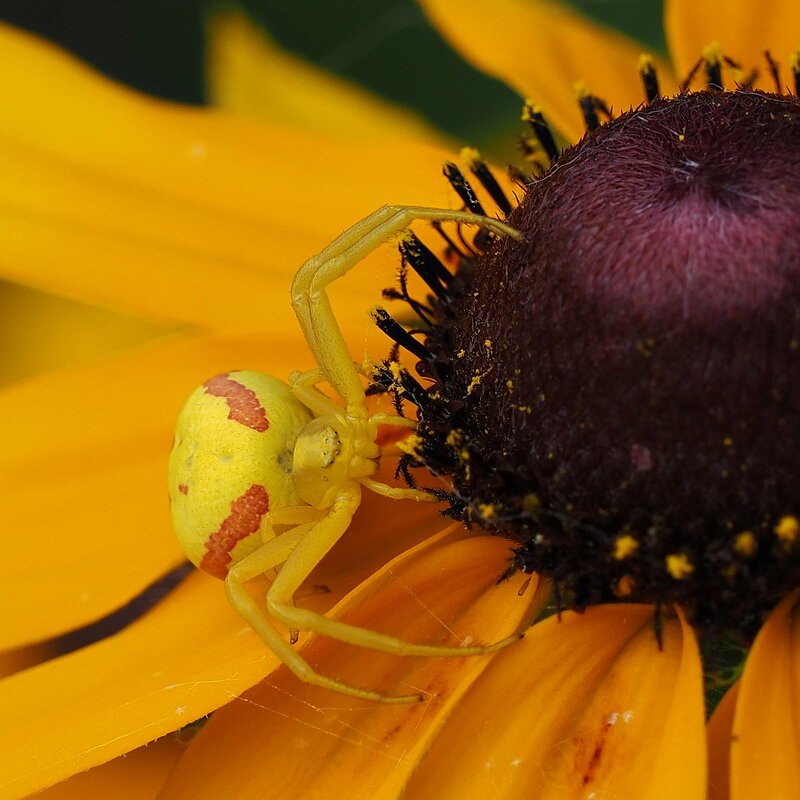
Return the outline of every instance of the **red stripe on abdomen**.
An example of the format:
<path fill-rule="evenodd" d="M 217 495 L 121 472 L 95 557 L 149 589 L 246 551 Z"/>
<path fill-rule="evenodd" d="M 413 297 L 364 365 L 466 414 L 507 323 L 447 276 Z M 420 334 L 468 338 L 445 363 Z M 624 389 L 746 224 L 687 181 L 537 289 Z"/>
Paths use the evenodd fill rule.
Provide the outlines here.
<path fill-rule="evenodd" d="M 224 398 L 228 404 L 229 410 L 228 418 L 259 432 L 265 432 L 269 427 L 266 411 L 260 403 L 254 391 L 240 383 L 230 378 L 228 372 L 210 379 L 203 385 L 207 394 Z"/>
<path fill-rule="evenodd" d="M 269 498 L 265 487 L 261 485 L 252 485 L 246 492 L 231 503 L 230 512 L 218 529 L 209 536 L 204 545 L 207 551 L 200 564 L 201 569 L 218 578 L 225 578 L 232 560 L 231 552 L 241 540 L 258 531 L 262 518 L 269 510 Z"/>

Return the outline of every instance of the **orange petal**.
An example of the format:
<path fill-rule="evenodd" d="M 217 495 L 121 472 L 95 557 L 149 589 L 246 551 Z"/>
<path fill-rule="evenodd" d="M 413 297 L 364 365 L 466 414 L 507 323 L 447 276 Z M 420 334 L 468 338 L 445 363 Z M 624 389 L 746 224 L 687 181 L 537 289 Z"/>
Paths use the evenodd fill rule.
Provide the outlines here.
<path fill-rule="evenodd" d="M 552 0 L 462 0 L 457 7 L 447 0 L 419 0 L 420 4 L 437 27 L 463 56 L 488 73 L 504 80 L 525 98 L 530 98 L 542 106 L 546 117 L 567 138 L 576 142 L 585 131 L 573 86 L 576 81 L 584 81 L 590 91 L 620 111 L 639 105 L 644 99 L 638 71 L 638 60 L 643 48 L 634 41 L 575 12 L 568 5 Z M 669 65 L 661 59 L 654 59 L 665 92 L 674 82 Z"/>
<path fill-rule="evenodd" d="M 310 133 L 295 126 L 251 123 L 230 115 L 157 102 L 124 89 L 97 75 L 56 48 L 6 27 L 0 27 L 0 83 L 5 89 L 0 114 L 0 200 L 4 207 L 0 228 L 3 245 L 2 274 L 7 279 L 125 312 L 171 322 L 236 330 L 257 328 L 276 313 L 275 325 L 291 320 L 284 292 L 299 265 L 347 226 L 386 202 L 440 205 L 448 203 L 451 191 L 441 176 L 441 162 L 452 153 L 400 137 L 358 143 Z"/>
<path fill-rule="evenodd" d="M 3 451 L 0 505 L 3 509 L 4 557 L 0 570 L 0 604 L 16 610 L 0 627 L 0 648 L 49 637 L 96 619 L 120 606 L 184 558 L 172 533 L 166 497 L 166 461 L 179 408 L 192 389 L 213 374 L 241 364 L 265 370 L 275 367 L 280 377 L 305 364 L 298 336 L 273 338 L 176 339 L 146 347 L 123 358 L 22 383 L 0 393 Z"/>
<path fill-rule="evenodd" d="M 666 622 L 661 651 L 653 631 L 653 607 L 616 605 L 591 608 L 582 616 L 570 612 L 537 624 L 521 645 L 499 654 L 460 704 L 413 777 L 405 796 L 408 800 L 462 798 L 582 798 L 597 797 L 700 800 L 705 797 L 705 744 L 701 664 L 694 634 L 682 619 Z"/>
<path fill-rule="evenodd" d="M 21 797 L 116 757 L 199 718 L 226 703 L 273 671 L 279 662 L 229 606 L 222 582 L 196 572 L 153 610 L 115 636 L 0 680 L 0 718 L 15 721 L 0 731 L 0 797 Z M 323 614 L 352 587 L 359 574 L 376 570 L 376 560 L 414 546 L 426 529 L 441 523 L 427 504 L 398 503 L 369 493 L 342 543 L 351 548 L 361 545 L 362 552 L 351 573 L 338 570 L 345 558 L 334 553 L 319 566 L 298 596 L 298 602 Z M 401 513 L 409 504 L 413 508 L 426 507 L 429 522 L 419 526 L 420 517 Z M 444 540 L 465 535 L 461 527 L 438 536 Z M 379 525 L 382 539 L 369 545 Z"/>
<path fill-rule="evenodd" d="M 730 796 L 730 756 L 734 716 L 739 693 L 739 681 L 730 687 L 716 708 L 707 726 L 707 730 L 709 761 L 709 789 L 708 800 L 727 800 Z"/>
<path fill-rule="evenodd" d="M 275 664 L 261 643 L 232 612 L 217 581 L 195 573 L 154 611 L 115 636 L 0 681 L 0 718 L 14 721 L 0 730 L 0 797 L 22 797 L 149 742 L 209 712 L 210 695 L 216 694 L 217 705 L 261 679 Z"/>
<path fill-rule="evenodd" d="M 74 776 L 36 795 L 37 800 L 93 800 L 155 800 L 162 786 L 179 758 L 187 747 L 177 735 L 169 735 L 104 764 Z"/>
<path fill-rule="evenodd" d="M 432 142 L 440 137 L 432 128 L 410 112 L 392 105 L 362 89 L 283 50 L 243 13 L 229 10 L 214 15 L 209 27 L 208 84 L 212 104 L 245 116 L 295 125 L 303 129 L 332 137 L 355 140 L 402 137 Z"/>
<path fill-rule="evenodd" d="M 346 646 L 330 640 L 315 639 L 303 653 L 319 669 L 348 681 L 390 693 L 422 692 L 427 698 L 424 703 L 392 706 L 355 700 L 300 683 L 284 669 L 212 718 L 194 741 L 164 791 L 162 800 L 227 796 L 231 791 L 243 797 L 339 797 L 345 786 L 347 798 L 370 800 L 398 797 L 421 756 L 469 686 L 486 667 L 493 656 L 444 659 L 403 658 Z M 530 586 L 531 597 L 519 597 L 524 575 L 497 586 L 496 577 L 507 565 L 510 543 L 494 538 L 480 536 L 435 549 L 425 545 L 382 571 L 347 598 L 336 611 L 356 625 L 383 630 L 413 641 L 441 642 L 447 630 L 450 644 L 469 639 L 493 641 L 511 632 L 534 598 L 534 586 Z"/>
<path fill-rule="evenodd" d="M 150 339 L 168 332 L 170 328 L 136 317 L 115 313 L 108 310 L 0 280 L 0 318 L 3 322 L 3 357 L 0 363 L 0 387 L 45 372 L 97 360 L 120 350 L 138 345 Z"/>
<path fill-rule="evenodd" d="M 790 0 L 773 0 L 768 3 L 759 4 L 746 0 L 730 0 L 722 7 L 712 0 L 665 0 L 665 28 L 670 50 L 679 78 L 683 78 L 701 55 L 703 47 L 713 42 L 718 42 L 724 54 L 739 63 L 746 74 L 756 67 L 762 76 L 757 85 L 774 92 L 774 84 L 767 74 L 767 63 L 763 54 L 766 49 L 783 65 L 783 81 L 785 85 L 791 85 L 791 77 L 788 72 L 788 60 L 799 46 L 800 7 Z M 733 77 L 727 81 L 733 87 Z"/>
<path fill-rule="evenodd" d="M 800 732 L 797 721 L 800 716 L 800 611 L 798 604 L 799 595 L 794 593 L 783 600 L 771 614 L 757 636 L 749 654 L 741 681 L 734 721 L 731 749 L 731 799 L 742 800 L 759 797 L 774 799 L 796 797 L 800 779 Z"/>

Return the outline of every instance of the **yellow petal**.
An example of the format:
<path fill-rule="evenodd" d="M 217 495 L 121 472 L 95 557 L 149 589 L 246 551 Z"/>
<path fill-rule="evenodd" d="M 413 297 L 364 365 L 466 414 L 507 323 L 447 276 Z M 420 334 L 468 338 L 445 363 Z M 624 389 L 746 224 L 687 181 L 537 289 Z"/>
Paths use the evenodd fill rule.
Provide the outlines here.
<path fill-rule="evenodd" d="M 728 800 L 730 796 L 730 756 L 733 724 L 740 683 L 738 682 L 729 688 L 712 715 L 707 728 L 709 763 L 709 789 L 708 800 Z"/>
<path fill-rule="evenodd" d="M 0 221 L 3 256 L 0 274 L 7 279 L 127 313 L 172 322 L 228 329 L 254 329 L 276 311 L 285 323 L 291 316 L 287 305 L 267 291 L 271 285 L 285 287 L 300 264 L 348 225 L 385 203 L 448 205 L 451 191 L 441 176 L 441 163 L 452 153 L 400 137 L 359 143 L 311 133 L 289 125 L 251 123 L 230 115 L 157 102 L 121 88 L 96 74 L 56 48 L 6 27 L 0 27 L 0 83 L 4 91 L 0 115 L 0 201 L 5 209 Z"/>
<path fill-rule="evenodd" d="M 749 654 L 741 681 L 734 720 L 731 750 L 731 800 L 749 800 L 756 797 L 780 799 L 796 797 L 800 779 L 800 731 L 796 722 L 800 716 L 800 627 L 798 623 L 798 594 L 794 593 L 783 600 L 769 617 L 756 638 Z"/>
<path fill-rule="evenodd" d="M 152 800 L 157 797 L 161 787 L 186 747 L 178 735 L 169 735 L 104 764 L 72 777 L 36 795 L 37 800 L 90 800 Z"/>
<path fill-rule="evenodd" d="M 355 140 L 402 137 L 432 142 L 439 138 L 432 128 L 410 112 L 394 106 L 282 49 L 240 11 L 224 11 L 215 15 L 209 26 L 208 87 L 212 104 L 245 116 L 295 125 L 305 130 L 333 137 Z"/>
<path fill-rule="evenodd" d="M 405 796 L 408 800 L 461 798 L 566 798 L 613 797 L 619 800 L 683 799 L 700 800 L 705 797 L 705 742 L 701 667 L 694 633 L 683 621 L 667 621 L 661 651 L 653 632 L 653 607 L 616 605 L 591 608 L 582 616 L 570 612 L 535 625 L 521 644 L 498 655 L 462 701 L 412 779 Z"/>
<path fill-rule="evenodd" d="M 679 79 L 683 79 L 701 55 L 703 47 L 713 42 L 718 42 L 724 54 L 740 64 L 746 75 L 757 67 L 761 77 L 757 85 L 774 92 L 774 83 L 768 75 L 764 51 L 769 50 L 774 58 L 782 64 L 783 85 L 793 85 L 788 65 L 790 57 L 800 44 L 800 7 L 790 0 L 774 0 L 768 3 L 754 3 L 750 0 L 731 0 L 722 7 L 713 0 L 665 0 L 665 28 L 670 50 Z M 725 81 L 733 89 L 733 76 Z"/>
<path fill-rule="evenodd" d="M 327 674 L 392 693 L 422 692 L 427 698 L 424 703 L 393 706 L 354 700 L 301 684 L 283 668 L 239 700 L 217 713 L 198 735 L 161 796 L 162 800 L 225 797 L 234 785 L 241 797 L 338 797 L 344 790 L 348 798 L 371 800 L 398 797 L 420 757 L 470 685 L 486 667 L 492 656 L 445 659 L 404 658 L 350 647 L 330 640 L 316 639 L 303 653 Z M 375 576 L 346 599 L 335 611 L 354 624 L 386 631 L 414 641 L 457 643 L 467 637 L 481 641 L 495 640 L 513 631 L 531 598 L 518 596 L 524 575 L 498 585 L 495 580 L 507 565 L 511 543 L 496 538 L 478 537 L 434 549 L 426 545 Z"/>
<path fill-rule="evenodd" d="M 639 105 L 644 99 L 637 64 L 643 47 L 622 35 L 589 20 L 556 0 L 462 0 L 457 6 L 447 0 L 419 0 L 420 4 L 438 28 L 463 56 L 491 75 L 501 78 L 518 91 L 523 98 L 530 98 L 541 105 L 549 122 L 573 142 L 583 136 L 584 128 L 573 86 L 576 81 L 584 81 L 590 91 L 618 111 Z M 664 92 L 669 92 L 674 82 L 669 65 L 659 58 L 654 60 Z"/>

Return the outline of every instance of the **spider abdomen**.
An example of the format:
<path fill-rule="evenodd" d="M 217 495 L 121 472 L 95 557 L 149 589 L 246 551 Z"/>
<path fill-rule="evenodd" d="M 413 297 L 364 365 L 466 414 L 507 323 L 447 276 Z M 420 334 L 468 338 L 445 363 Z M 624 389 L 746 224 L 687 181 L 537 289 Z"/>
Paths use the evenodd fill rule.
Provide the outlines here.
<path fill-rule="evenodd" d="M 298 435 L 312 418 L 310 411 L 294 396 L 289 386 L 276 378 L 250 371 L 223 373 L 207 381 L 189 397 L 180 414 L 169 464 L 169 494 L 173 522 L 178 539 L 190 560 L 205 571 L 219 578 L 226 577 L 229 566 L 255 550 L 262 542 L 259 533 L 269 510 L 301 504 L 292 479 L 293 451 Z"/>

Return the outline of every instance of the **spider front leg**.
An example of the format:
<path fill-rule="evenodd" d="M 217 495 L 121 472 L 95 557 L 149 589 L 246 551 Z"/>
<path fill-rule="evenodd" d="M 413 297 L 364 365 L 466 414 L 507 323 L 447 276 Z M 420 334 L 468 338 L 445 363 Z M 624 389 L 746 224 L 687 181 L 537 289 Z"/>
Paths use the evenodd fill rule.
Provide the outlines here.
<path fill-rule="evenodd" d="M 480 226 L 496 233 L 520 239 L 521 233 L 500 221 L 466 212 L 411 206 L 385 206 L 367 217 L 342 234 L 317 255 L 305 262 L 296 275 L 291 288 L 292 303 L 309 346 L 319 366 L 330 383 L 345 401 L 349 409 L 364 406 L 364 391 L 326 294 L 326 288 L 334 281 L 348 272 L 366 256 L 388 239 L 404 230 L 415 220 L 451 221 Z"/>
<path fill-rule="evenodd" d="M 291 598 L 305 579 L 346 530 L 360 502 L 360 488 L 356 485 L 341 491 L 329 513 L 313 526 L 293 550 L 267 594 L 267 607 L 271 615 L 293 629 L 306 630 L 357 646 L 398 655 L 432 657 L 452 657 L 480 655 L 500 649 L 518 640 L 521 634 L 517 633 L 491 645 L 461 647 L 414 644 L 395 637 L 330 619 L 310 610 L 293 607 Z"/>

